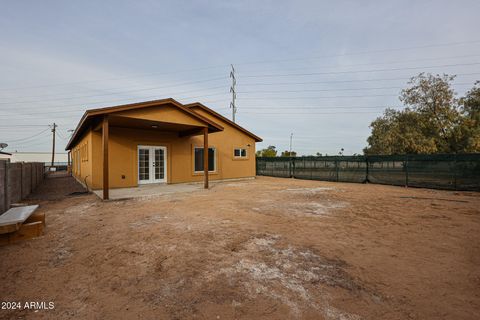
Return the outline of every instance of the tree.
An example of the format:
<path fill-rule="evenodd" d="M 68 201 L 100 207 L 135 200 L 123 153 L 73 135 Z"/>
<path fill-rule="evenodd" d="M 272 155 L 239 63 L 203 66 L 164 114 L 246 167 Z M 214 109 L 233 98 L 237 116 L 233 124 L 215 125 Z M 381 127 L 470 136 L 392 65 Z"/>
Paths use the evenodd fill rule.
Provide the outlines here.
<path fill-rule="evenodd" d="M 446 75 L 426 75 L 422 73 L 412 78 L 409 83 L 410 87 L 401 91 L 400 99 L 406 107 L 401 111 L 389 108 L 385 110 L 384 114 L 371 123 L 372 132 L 367 140 L 368 145 L 364 150 L 364 154 L 446 153 L 459 152 L 480 152 L 478 137 L 479 132 L 478 107 L 480 88 L 474 87 L 463 99 L 456 99 L 454 90 L 450 86 L 455 77 Z"/>
<path fill-rule="evenodd" d="M 277 151 L 275 146 L 269 146 L 265 149 L 262 149 L 257 151 L 256 154 L 257 157 L 276 157 L 277 155 Z"/>
<path fill-rule="evenodd" d="M 456 129 L 456 136 L 457 140 L 455 141 L 459 147 L 466 152 L 478 152 L 480 148 L 480 81 L 477 81 L 474 87 L 466 93 L 465 97 L 461 98 L 460 102 L 462 117 L 460 125 Z"/>
<path fill-rule="evenodd" d="M 284 157 L 296 157 L 297 153 L 294 151 L 285 151 L 281 153 L 281 156 Z"/>

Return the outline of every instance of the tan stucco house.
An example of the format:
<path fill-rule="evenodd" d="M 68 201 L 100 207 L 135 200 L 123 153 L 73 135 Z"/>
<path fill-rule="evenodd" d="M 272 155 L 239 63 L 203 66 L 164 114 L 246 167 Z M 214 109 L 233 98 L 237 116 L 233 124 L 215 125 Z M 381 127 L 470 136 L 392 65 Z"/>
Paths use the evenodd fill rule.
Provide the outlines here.
<path fill-rule="evenodd" d="M 263 140 L 257 136 L 200 103 L 184 105 L 172 99 L 164 99 L 104 108 L 87 110 L 84 114 L 66 147 L 72 160 L 71 167 L 72 175 L 91 189 L 103 189 L 103 198 L 108 199 L 108 188 L 136 187 L 142 184 L 159 183 L 177 183 L 203 181 L 208 189 L 208 179 L 215 180 L 255 177 L 255 143 Z M 208 145 L 208 152 L 205 156 L 203 151 Z"/>

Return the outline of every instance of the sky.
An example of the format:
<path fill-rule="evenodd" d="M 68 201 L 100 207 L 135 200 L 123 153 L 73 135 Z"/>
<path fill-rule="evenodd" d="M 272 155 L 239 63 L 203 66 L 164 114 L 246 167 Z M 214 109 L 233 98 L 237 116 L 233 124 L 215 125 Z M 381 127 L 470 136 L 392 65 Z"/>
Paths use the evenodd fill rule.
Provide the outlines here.
<path fill-rule="evenodd" d="M 406 87 L 409 78 L 421 72 L 457 74 L 453 87 L 460 97 L 480 78 L 480 24 L 478 17 L 480 2 L 475 0 L 454 1 L 407 1 L 152 1 L 14 1 L 0 0 L 0 142 L 8 143 L 7 151 L 50 151 L 52 139 L 49 124 L 58 123 L 57 151 L 62 151 L 85 110 L 95 108 L 171 97 L 183 103 L 199 101 L 231 119 L 230 71 L 232 63 L 235 69 L 237 100 L 237 123 L 263 138 L 257 149 L 273 145 L 280 151 L 289 150 L 290 136 L 293 132 L 292 148 L 302 156 L 319 153 L 333 155 L 344 149 L 344 154 L 362 153 L 370 132 L 369 124 L 388 107 L 403 108 L 398 98 L 401 89 Z"/>

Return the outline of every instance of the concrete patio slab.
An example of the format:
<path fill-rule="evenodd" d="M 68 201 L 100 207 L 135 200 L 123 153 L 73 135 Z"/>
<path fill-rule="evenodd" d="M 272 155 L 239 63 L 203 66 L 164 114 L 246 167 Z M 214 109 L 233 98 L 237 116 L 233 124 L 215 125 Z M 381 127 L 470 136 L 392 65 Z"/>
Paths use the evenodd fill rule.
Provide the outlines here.
<path fill-rule="evenodd" d="M 168 184 L 163 183 L 159 184 L 147 184 L 129 188 L 118 188 L 109 190 L 109 200 L 118 200 L 149 197 L 166 195 L 180 193 L 199 191 L 205 190 L 203 187 L 203 182 L 197 182 L 195 183 L 190 183 Z M 228 184 L 237 181 L 254 180 L 254 178 L 244 178 L 240 179 L 232 179 L 215 181 L 211 181 L 211 188 L 219 184 Z M 103 191 L 101 190 L 92 190 L 101 199 L 103 195 Z"/>
<path fill-rule="evenodd" d="M 142 185 L 138 187 L 110 189 L 109 192 L 109 196 L 110 200 L 116 200 L 148 197 L 165 195 L 175 193 L 180 193 L 198 191 L 203 189 L 203 185 L 199 184 L 150 184 L 146 185 Z M 103 194 L 103 190 L 95 190 L 93 191 L 98 197 L 102 198 Z"/>

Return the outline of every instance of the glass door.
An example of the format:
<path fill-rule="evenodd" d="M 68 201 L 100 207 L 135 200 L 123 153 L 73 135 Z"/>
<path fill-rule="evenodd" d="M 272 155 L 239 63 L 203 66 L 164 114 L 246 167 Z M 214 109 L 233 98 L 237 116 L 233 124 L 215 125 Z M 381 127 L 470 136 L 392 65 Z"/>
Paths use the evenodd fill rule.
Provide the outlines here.
<path fill-rule="evenodd" d="M 154 168 L 154 181 L 155 183 L 164 182 L 166 181 L 165 176 L 166 178 L 166 161 L 165 154 L 166 148 L 164 147 L 153 147 L 154 155 L 155 155 L 154 160 L 153 166 Z"/>
<path fill-rule="evenodd" d="M 146 147 L 140 147 L 139 145 L 138 152 L 138 180 L 139 184 L 148 183 L 150 183 L 150 164 L 151 160 L 150 153 L 150 148 Z"/>
<path fill-rule="evenodd" d="M 159 183 L 166 182 L 166 165 L 167 161 L 166 154 L 166 147 L 152 146 L 138 146 L 138 184 Z"/>

